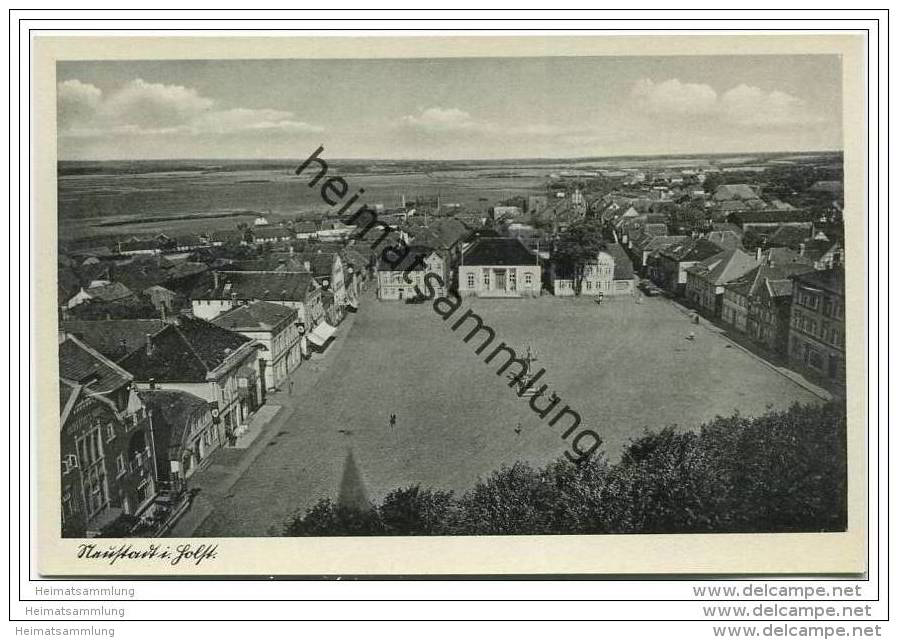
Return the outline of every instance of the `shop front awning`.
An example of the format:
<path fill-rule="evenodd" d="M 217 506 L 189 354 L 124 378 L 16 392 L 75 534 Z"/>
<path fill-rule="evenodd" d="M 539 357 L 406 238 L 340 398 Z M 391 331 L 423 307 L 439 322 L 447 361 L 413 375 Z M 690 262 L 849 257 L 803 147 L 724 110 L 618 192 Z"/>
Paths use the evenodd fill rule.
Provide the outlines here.
<path fill-rule="evenodd" d="M 307 336 L 310 342 L 317 347 L 323 347 L 336 333 L 337 329 L 328 323 L 326 322 L 322 322 Z"/>

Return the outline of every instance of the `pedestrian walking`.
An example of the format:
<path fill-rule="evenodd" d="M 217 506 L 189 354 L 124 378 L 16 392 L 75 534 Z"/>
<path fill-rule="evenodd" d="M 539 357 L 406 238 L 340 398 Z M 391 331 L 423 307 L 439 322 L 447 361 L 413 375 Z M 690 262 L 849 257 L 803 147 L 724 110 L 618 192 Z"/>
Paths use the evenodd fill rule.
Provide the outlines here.
<path fill-rule="evenodd" d="M 292 397 L 293 393 L 294 382 L 292 378 L 288 380 L 288 395 Z"/>
<path fill-rule="evenodd" d="M 396 414 L 391 412 L 389 420 L 389 424 L 391 429 L 395 428 L 396 424 Z"/>

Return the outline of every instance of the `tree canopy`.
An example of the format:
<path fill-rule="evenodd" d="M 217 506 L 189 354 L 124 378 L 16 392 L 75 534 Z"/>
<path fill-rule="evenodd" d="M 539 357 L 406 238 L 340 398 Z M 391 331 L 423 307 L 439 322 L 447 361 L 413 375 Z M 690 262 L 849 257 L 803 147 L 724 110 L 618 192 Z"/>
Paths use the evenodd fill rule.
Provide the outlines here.
<path fill-rule="evenodd" d="M 587 219 L 572 224 L 559 237 L 553 252 L 553 258 L 563 270 L 570 273 L 573 280 L 575 295 L 580 295 L 586 265 L 596 259 L 600 251 L 606 247 L 607 243 L 600 222 L 591 219 Z"/>
<path fill-rule="evenodd" d="M 349 508 L 325 498 L 303 513 L 297 513 L 285 526 L 283 535 L 448 535 L 749 532 L 804 532 L 845 530 L 847 524 L 846 409 L 841 402 L 822 405 L 801 405 L 751 418 L 737 413 L 709 421 L 693 432 L 670 427 L 646 433 L 632 441 L 614 465 L 600 456 L 576 466 L 562 459 L 538 469 L 521 462 L 499 468 L 462 495 L 414 486 L 394 489 L 379 503 L 366 508 Z"/>

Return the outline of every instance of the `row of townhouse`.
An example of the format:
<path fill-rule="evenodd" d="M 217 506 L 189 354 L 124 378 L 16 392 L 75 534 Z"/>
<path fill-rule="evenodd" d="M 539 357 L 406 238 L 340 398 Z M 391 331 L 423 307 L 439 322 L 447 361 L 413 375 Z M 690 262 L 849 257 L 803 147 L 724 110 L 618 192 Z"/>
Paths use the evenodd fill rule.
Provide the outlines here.
<path fill-rule="evenodd" d="M 261 401 L 255 366 L 258 347 L 249 340 L 203 321 L 182 318 L 149 334 L 147 321 L 82 321 L 62 327 L 59 346 L 62 483 L 61 527 L 64 537 L 127 536 L 157 536 L 187 507 L 186 480 L 206 464 L 217 449 L 233 444 L 245 422 Z"/>
<path fill-rule="evenodd" d="M 418 291 L 428 294 L 432 287 L 436 295 L 444 295 L 447 288 L 454 289 L 461 297 L 535 297 L 540 295 L 545 284 L 556 297 L 576 295 L 573 277 L 565 268 L 524 245 L 520 238 L 473 232 L 461 242 L 456 264 L 449 253 L 426 246 L 411 245 L 397 261 L 382 260 L 378 268 L 378 297 L 382 300 L 402 300 L 416 297 Z M 610 242 L 606 248 L 597 252 L 596 257 L 584 266 L 580 294 L 593 296 L 632 295 L 636 289 L 632 263 L 621 246 Z M 429 274 L 435 274 L 445 286 L 434 286 L 436 280 L 430 279 L 431 286 L 424 286 Z"/>
<path fill-rule="evenodd" d="M 342 264 L 331 255 L 295 256 L 311 269 L 302 271 L 214 271 L 190 295 L 193 315 L 173 314 L 162 319 L 62 320 L 60 324 L 60 402 L 63 478 L 62 531 L 69 537 L 108 535 L 154 535 L 186 505 L 187 480 L 207 463 L 219 448 L 234 446 L 249 427 L 252 416 L 265 403 L 269 392 L 283 385 L 311 348 L 325 349 L 337 329 L 328 320 L 340 321 L 327 307 L 357 305 L 357 288 L 367 286 L 367 260 L 359 250 L 345 256 L 353 267 L 335 277 L 334 270 Z"/>

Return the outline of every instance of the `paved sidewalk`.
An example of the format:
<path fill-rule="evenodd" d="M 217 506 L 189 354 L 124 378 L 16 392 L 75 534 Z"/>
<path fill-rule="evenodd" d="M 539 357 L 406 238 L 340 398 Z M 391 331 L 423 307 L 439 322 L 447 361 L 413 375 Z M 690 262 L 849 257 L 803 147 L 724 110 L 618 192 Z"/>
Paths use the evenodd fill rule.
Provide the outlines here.
<path fill-rule="evenodd" d="M 283 384 L 281 390 L 268 392 L 266 405 L 259 409 L 253 419 L 259 418 L 259 425 L 251 424 L 248 432 L 242 436 L 244 441 L 233 448 L 224 448 L 215 452 L 209 466 L 195 473 L 188 481 L 189 488 L 199 490 L 192 506 L 170 531 L 168 537 L 191 537 L 214 511 L 217 505 L 233 497 L 232 490 L 235 485 L 275 438 L 285 433 L 284 428 L 291 421 L 295 409 L 306 397 L 320 375 L 335 358 L 343 346 L 354 323 L 355 316 L 349 313 L 340 325 L 338 335 L 325 353 L 315 353 L 291 374 L 294 384 L 292 393 L 288 392 L 289 385 Z"/>
<path fill-rule="evenodd" d="M 701 320 L 699 326 L 710 332 L 715 333 L 735 347 L 746 353 L 773 370 L 825 401 L 833 400 L 833 394 L 826 389 L 811 382 L 799 373 L 787 367 L 776 364 L 769 359 L 760 354 L 754 345 L 748 346 L 737 339 L 726 330 L 704 316 L 700 316 Z M 692 314 L 694 310 L 671 298 L 666 299 L 678 310 L 686 315 Z"/>

